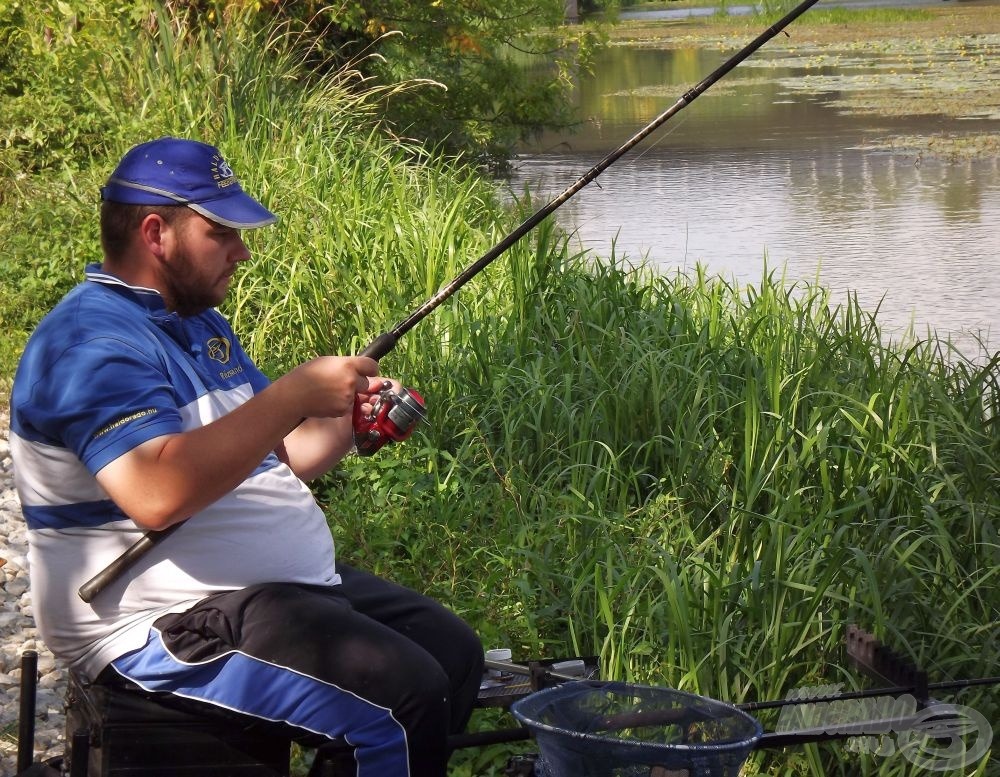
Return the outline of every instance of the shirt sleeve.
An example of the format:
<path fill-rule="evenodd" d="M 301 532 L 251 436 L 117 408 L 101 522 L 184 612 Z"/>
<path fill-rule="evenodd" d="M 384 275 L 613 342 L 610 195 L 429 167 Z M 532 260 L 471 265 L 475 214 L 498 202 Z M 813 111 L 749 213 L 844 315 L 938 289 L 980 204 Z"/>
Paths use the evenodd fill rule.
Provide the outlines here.
<path fill-rule="evenodd" d="M 175 391 L 166 365 L 155 353 L 147 354 L 133 343 L 111 336 L 93 338 L 65 351 L 52 363 L 43 380 L 36 382 L 32 392 L 34 427 L 45 437 L 73 451 L 91 473 L 95 474 L 107 464 L 137 446 L 153 438 L 182 431 L 182 423 Z"/>

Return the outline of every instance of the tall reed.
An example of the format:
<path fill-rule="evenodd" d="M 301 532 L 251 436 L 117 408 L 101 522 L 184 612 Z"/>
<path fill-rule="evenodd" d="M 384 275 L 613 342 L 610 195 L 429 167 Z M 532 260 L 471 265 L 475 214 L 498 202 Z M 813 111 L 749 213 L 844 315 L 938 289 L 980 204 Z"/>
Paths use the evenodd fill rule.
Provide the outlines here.
<path fill-rule="evenodd" d="M 997 395 L 994 363 L 980 367 L 949 359 L 938 342 L 886 345 L 875 321 L 853 301 L 834 310 L 822 288 L 788 286 L 771 274 L 747 289 L 704 276 L 667 278 L 573 257 L 545 231 L 536 237 L 547 253 L 546 272 L 534 275 L 521 264 L 536 255 L 523 245 L 494 274 L 493 289 L 507 288 L 509 303 L 489 322 L 449 333 L 448 353 L 464 339 L 475 356 L 436 376 L 433 395 L 449 404 L 426 433 L 429 449 L 388 451 L 380 466 L 406 472 L 417 461 L 430 475 L 426 489 L 382 513 L 386 535 L 401 538 L 395 555 L 374 560 L 387 573 L 426 580 L 485 625 L 491 639 L 515 643 L 521 652 L 598 654 L 607 675 L 692 690 L 735 701 L 781 697 L 795 687 L 856 681 L 840 650 L 846 623 L 860 622 L 908 652 L 937 678 L 990 674 L 998 656 L 997 442 L 993 419 Z M 789 758 L 798 773 L 824 774 L 845 755 L 829 744 Z M 907 772 L 906 764 L 854 757 L 862 771 Z M 996 698 L 980 692 L 967 700 L 988 717 L 997 714 Z M 343 513 L 357 511 L 367 497 L 351 486 Z M 755 763 L 769 774 L 785 756 Z M 437 359 L 430 342 L 424 358 Z"/>

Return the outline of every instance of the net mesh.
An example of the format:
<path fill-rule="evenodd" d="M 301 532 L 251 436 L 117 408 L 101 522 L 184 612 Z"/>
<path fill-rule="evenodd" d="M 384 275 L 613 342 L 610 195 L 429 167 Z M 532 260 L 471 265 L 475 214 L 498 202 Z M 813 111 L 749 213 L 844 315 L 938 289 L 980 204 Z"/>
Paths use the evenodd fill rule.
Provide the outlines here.
<path fill-rule="evenodd" d="M 537 742 L 540 756 L 535 773 L 541 777 L 736 777 L 744 761 L 763 733 L 758 720 L 726 703 L 675 690 L 612 682 L 574 681 L 535 693 L 514 703 L 510 711 L 524 725 L 528 727 Z"/>

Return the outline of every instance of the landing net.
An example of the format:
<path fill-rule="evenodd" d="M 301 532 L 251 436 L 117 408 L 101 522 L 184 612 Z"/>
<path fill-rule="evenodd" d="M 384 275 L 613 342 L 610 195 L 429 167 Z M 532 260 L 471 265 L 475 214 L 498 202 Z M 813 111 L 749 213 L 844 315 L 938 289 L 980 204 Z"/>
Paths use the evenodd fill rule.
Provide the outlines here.
<path fill-rule="evenodd" d="M 671 689 L 598 681 L 569 682 L 533 694 L 512 704 L 511 713 L 533 733 L 541 755 L 535 769 L 539 777 L 735 777 L 763 732 L 759 721 L 729 704 Z"/>

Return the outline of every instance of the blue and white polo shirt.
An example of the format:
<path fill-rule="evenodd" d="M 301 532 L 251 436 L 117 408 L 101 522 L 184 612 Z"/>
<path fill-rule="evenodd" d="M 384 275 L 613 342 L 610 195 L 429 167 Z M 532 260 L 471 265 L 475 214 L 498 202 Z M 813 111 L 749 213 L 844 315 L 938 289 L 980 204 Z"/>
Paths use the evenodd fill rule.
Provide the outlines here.
<path fill-rule="evenodd" d="M 93 678 L 112 659 L 145 643 L 149 624 L 163 613 L 183 611 L 208 594 L 272 580 L 336 585 L 333 541 L 326 520 L 307 487 L 272 453 L 237 489 L 195 515 L 88 605 L 78 598 L 77 589 L 115 559 L 145 533 L 110 500 L 94 477 L 104 466 L 145 441 L 201 427 L 230 412 L 269 384 L 243 350 L 227 321 L 214 309 L 186 319 L 168 312 L 158 291 L 130 286 L 92 264 L 85 279 L 44 318 L 28 342 L 15 377 L 11 403 L 11 444 L 17 487 L 28 528 L 30 570 L 35 616 L 41 635 L 54 654 Z"/>

